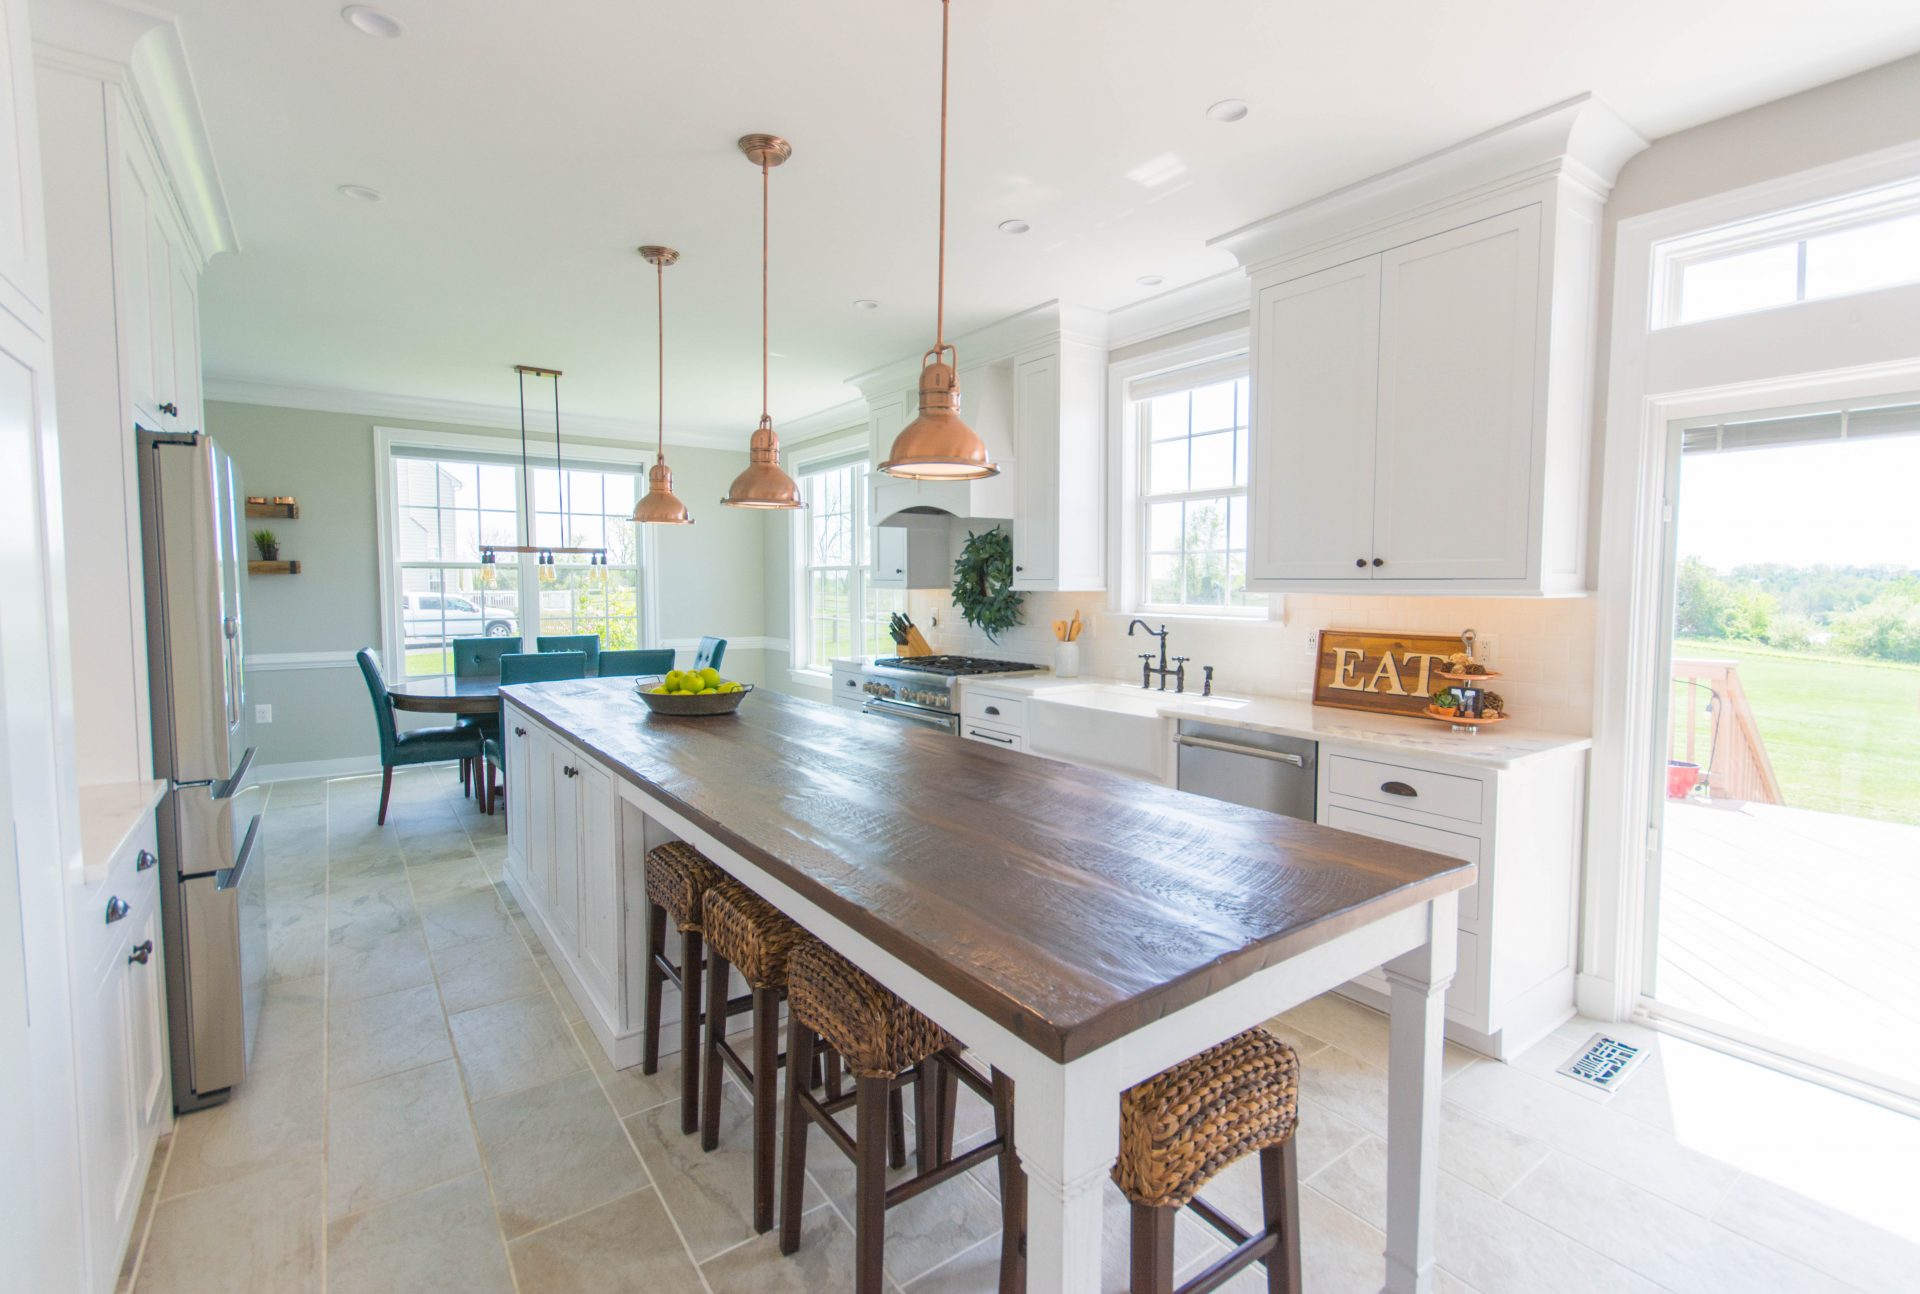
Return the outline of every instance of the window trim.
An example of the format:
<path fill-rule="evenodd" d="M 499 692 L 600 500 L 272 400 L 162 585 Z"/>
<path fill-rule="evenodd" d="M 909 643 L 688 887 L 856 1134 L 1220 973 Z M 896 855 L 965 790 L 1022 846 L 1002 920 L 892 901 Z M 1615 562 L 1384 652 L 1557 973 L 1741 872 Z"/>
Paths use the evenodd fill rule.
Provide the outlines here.
<path fill-rule="evenodd" d="M 394 584 L 398 569 L 393 470 L 396 449 L 426 451 L 421 457 L 474 455 L 497 462 L 507 458 L 518 471 L 518 445 L 505 437 L 389 426 L 373 425 L 377 611 L 382 669 L 396 681 L 405 677 L 393 664 L 404 660 L 405 637 Z M 636 609 L 639 619 L 638 640 L 647 647 L 659 647 L 659 616 L 656 553 L 652 527 L 640 526 L 636 552 L 640 591 Z M 636 490 L 644 488 L 644 469 L 637 458 L 623 462 L 612 447 L 588 446 L 583 454 L 577 444 L 567 458 L 568 466 L 604 472 L 630 472 L 636 477 Z M 516 497 L 517 525 L 530 526 L 523 503 Z M 529 467 L 543 466 L 529 459 Z"/>
<path fill-rule="evenodd" d="M 811 568 L 805 560 L 811 509 L 801 507 L 790 514 L 787 582 L 789 606 L 788 661 L 790 679 L 809 686 L 831 687 L 832 665 L 811 662 L 811 630 L 804 576 Z M 790 469 L 797 483 L 804 475 L 859 461 L 867 462 L 869 478 L 872 473 L 872 452 L 865 427 L 855 427 L 814 439 L 790 451 Z M 863 483 L 856 505 L 862 515 L 871 511 L 871 481 Z M 871 556 L 872 536 L 867 537 L 868 551 Z M 871 516 L 865 516 L 865 525 L 872 526 Z"/>

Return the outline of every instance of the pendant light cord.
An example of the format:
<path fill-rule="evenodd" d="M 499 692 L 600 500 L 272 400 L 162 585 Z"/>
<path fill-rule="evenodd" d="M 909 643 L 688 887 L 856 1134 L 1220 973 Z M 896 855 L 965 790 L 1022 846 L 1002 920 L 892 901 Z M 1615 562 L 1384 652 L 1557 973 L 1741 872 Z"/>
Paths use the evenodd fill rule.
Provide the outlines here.
<path fill-rule="evenodd" d="M 530 501 L 530 470 L 528 460 L 525 395 L 524 387 L 525 377 L 524 372 L 517 372 L 519 393 L 520 435 L 522 466 L 521 480 L 523 497 L 522 504 L 530 532 L 532 525 L 532 513 Z"/>
<path fill-rule="evenodd" d="M 949 59 L 950 0 L 942 0 L 942 61 L 940 87 L 941 100 L 940 119 L 938 257 L 936 323 L 936 351 L 944 351 L 944 257 L 946 240 L 947 188 L 948 65 Z"/>
<path fill-rule="evenodd" d="M 763 151 L 761 165 L 763 181 L 763 327 L 762 331 L 763 385 L 763 420 L 770 419 L 769 400 L 769 284 L 770 168 Z"/>
<path fill-rule="evenodd" d="M 561 421 L 559 399 L 559 374 L 552 377 L 554 407 L 556 451 L 556 495 L 560 508 L 562 545 L 569 543 L 570 519 L 570 488 L 565 475 L 562 460 L 561 431 Z"/>
<path fill-rule="evenodd" d="M 664 462 L 664 264 L 656 261 L 657 305 L 658 380 L 657 385 L 658 408 L 657 417 L 657 447 L 656 464 Z"/>

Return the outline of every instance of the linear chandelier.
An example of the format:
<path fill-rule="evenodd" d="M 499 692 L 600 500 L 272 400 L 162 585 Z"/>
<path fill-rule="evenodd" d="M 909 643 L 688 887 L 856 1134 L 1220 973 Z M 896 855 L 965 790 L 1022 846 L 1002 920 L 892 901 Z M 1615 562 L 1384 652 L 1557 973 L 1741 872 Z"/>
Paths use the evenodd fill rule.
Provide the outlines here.
<path fill-rule="evenodd" d="M 515 368 L 519 389 L 522 504 L 529 537 L 535 529 L 535 515 L 531 506 L 530 489 L 531 474 L 527 440 L 526 379 L 528 375 L 553 381 L 556 493 L 560 508 L 561 536 L 565 538 L 570 520 L 569 493 L 563 468 L 558 387 L 562 371 L 533 365 L 516 364 Z M 586 555 L 592 567 L 605 567 L 607 560 L 606 549 L 602 547 L 515 544 L 511 545 L 481 545 L 480 560 L 483 567 L 493 568 L 500 553 L 535 555 L 542 581 L 553 580 L 556 555 Z"/>

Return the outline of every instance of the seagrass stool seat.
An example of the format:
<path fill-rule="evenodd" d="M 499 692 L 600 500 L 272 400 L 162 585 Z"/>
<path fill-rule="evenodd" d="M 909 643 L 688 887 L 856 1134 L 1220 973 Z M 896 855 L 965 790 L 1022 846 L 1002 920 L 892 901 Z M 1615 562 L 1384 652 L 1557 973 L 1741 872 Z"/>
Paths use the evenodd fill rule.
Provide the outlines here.
<path fill-rule="evenodd" d="M 808 938 L 793 948 L 788 965 L 787 1105 L 782 1168 L 780 1247 L 788 1256 L 798 1250 L 809 1121 L 855 1163 L 856 1294 L 879 1294 L 884 1285 L 885 1211 L 994 1158 L 999 1161 L 1005 1221 L 1000 1288 L 1011 1292 L 1025 1283 L 1019 1257 L 1025 1182 L 1015 1161 L 1012 1137 L 1012 1082 L 998 1071 L 983 1077 L 961 1057 L 958 1045 L 936 1024 L 820 941 Z M 956 1156 L 951 1152 L 951 1119 L 943 1112 L 945 1083 L 962 1082 L 994 1105 L 994 1137 Z M 889 1108 L 910 1081 L 916 1096 L 916 1162 L 914 1175 L 888 1186 L 885 1138 Z M 854 1092 L 846 1098 L 815 1099 L 806 1080 L 816 1038 L 836 1050 L 854 1076 Z M 856 1109 L 855 1130 L 851 1137 L 832 1116 L 850 1104 Z"/>
<path fill-rule="evenodd" d="M 1181 1292 L 1213 1288 L 1255 1261 L 1265 1263 L 1269 1294 L 1298 1294 L 1301 1289 L 1295 1132 L 1297 1126 L 1299 1063 L 1292 1048 L 1260 1028 L 1236 1036 L 1133 1087 L 1122 1095 L 1120 1149 L 1112 1177 L 1131 1204 L 1131 1288 L 1134 1294 L 1172 1294 L 1174 1223 L 1182 1206 L 1191 1209 L 1235 1246 L 1230 1254 L 1180 1288 Z M 1201 1187 L 1229 1165 L 1256 1151 L 1260 1156 L 1263 1228 L 1251 1236 L 1197 1196 Z"/>
<path fill-rule="evenodd" d="M 647 906 L 647 954 L 644 973 L 643 1041 L 642 1071 L 650 1075 L 658 1071 L 663 988 L 670 984 L 680 994 L 681 1118 L 683 1133 L 692 1134 L 699 1125 L 700 1067 L 700 1028 L 703 1017 L 703 902 L 706 891 L 727 879 L 724 873 L 694 847 L 677 839 L 655 846 L 644 856 L 643 875 Z M 680 956 L 677 964 L 667 957 L 667 923 L 670 918 L 680 933 Z M 727 1014 L 750 1010 L 749 996 L 727 1003 Z"/>
<path fill-rule="evenodd" d="M 786 995 L 788 958 L 793 948 L 809 936 L 775 907 L 730 877 L 705 890 L 703 932 L 708 956 L 704 1052 L 702 1058 L 702 1146 L 705 1151 L 717 1148 L 722 1097 L 722 1064 L 733 1069 L 752 1091 L 753 1129 L 754 1223 L 757 1233 L 770 1231 L 774 1220 L 775 1143 L 778 1100 L 777 1072 L 786 1057 L 779 1050 L 779 1005 Z M 729 968 L 738 970 L 750 989 L 753 1035 L 753 1060 L 750 1067 L 725 1038 Z"/>

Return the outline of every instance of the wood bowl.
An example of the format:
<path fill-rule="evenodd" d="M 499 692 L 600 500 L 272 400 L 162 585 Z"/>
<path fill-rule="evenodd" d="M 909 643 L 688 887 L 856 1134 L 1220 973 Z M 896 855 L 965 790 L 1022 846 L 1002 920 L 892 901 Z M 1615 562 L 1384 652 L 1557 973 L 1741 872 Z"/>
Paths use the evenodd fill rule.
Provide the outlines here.
<path fill-rule="evenodd" d="M 745 699 L 754 689 L 754 685 L 744 684 L 737 692 L 718 692 L 696 695 L 672 694 L 657 694 L 644 689 L 660 684 L 661 679 L 655 677 L 641 680 L 635 687 L 635 694 L 653 713 L 679 717 L 701 717 L 735 713 Z"/>

